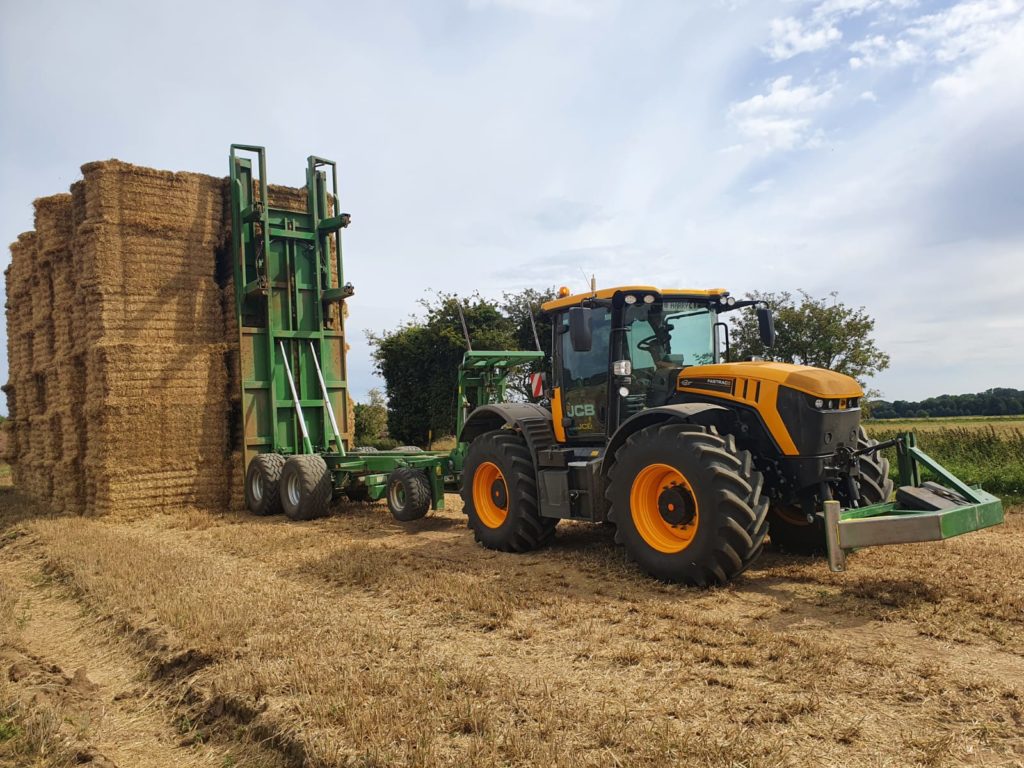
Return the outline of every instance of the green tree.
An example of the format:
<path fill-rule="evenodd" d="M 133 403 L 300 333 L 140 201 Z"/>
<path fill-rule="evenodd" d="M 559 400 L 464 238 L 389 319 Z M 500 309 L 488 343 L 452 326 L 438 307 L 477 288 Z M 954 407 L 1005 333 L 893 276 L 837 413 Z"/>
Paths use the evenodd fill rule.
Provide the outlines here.
<path fill-rule="evenodd" d="M 373 357 L 376 369 L 386 382 L 388 401 L 388 431 L 391 436 L 405 443 L 424 445 L 431 434 L 434 438 L 454 433 L 455 421 L 457 370 L 466 349 L 459 314 L 461 304 L 474 349 L 517 349 L 515 323 L 501 312 L 497 304 L 475 294 L 467 298 L 440 292 L 435 297 L 421 300 L 425 316 L 412 318 L 398 328 L 379 335 L 367 333 L 374 348 Z"/>
<path fill-rule="evenodd" d="M 355 437 L 358 445 L 369 445 L 387 437 L 387 423 L 388 419 L 386 399 L 380 389 L 374 388 L 369 391 L 369 403 L 356 403 L 354 407 L 355 425 Z"/>
<path fill-rule="evenodd" d="M 500 310 L 514 325 L 515 349 L 536 350 L 538 339 L 545 357 L 514 369 L 509 378 L 509 399 L 530 400 L 532 395 L 529 379 L 530 374 L 550 371 L 551 346 L 552 342 L 552 326 L 550 318 L 539 314 L 541 305 L 557 297 L 557 290 L 553 287 L 542 291 L 528 289 L 515 293 L 506 292 L 498 306 Z M 530 321 L 532 312 L 537 335 L 535 340 L 534 327 Z"/>
<path fill-rule="evenodd" d="M 753 307 L 742 310 L 739 318 L 732 322 L 732 359 L 741 360 L 753 357 L 825 368 L 849 375 L 862 383 L 867 378 L 889 367 L 889 355 L 880 350 L 872 337 L 875 322 L 864 307 L 854 308 L 839 301 L 835 292 L 823 298 L 815 298 L 802 290 L 798 299 L 787 292 L 754 292 L 747 296 L 769 306 L 775 315 L 776 345 L 766 349 L 760 341 L 756 314 Z"/>

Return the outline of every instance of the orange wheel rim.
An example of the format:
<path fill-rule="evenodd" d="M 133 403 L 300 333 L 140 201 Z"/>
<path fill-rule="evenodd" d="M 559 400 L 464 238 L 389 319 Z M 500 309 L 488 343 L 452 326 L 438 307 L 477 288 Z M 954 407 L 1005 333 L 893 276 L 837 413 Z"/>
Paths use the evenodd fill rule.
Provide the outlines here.
<path fill-rule="evenodd" d="M 505 521 L 508 514 L 508 486 L 501 471 L 493 462 L 484 462 L 477 467 L 473 476 L 472 485 L 472 494 L 474 505 L 477 515 L 483 524 L 490 528 L 499 528 Z"/>
<path fill-rule="evenodd" d="M 638 532 L 645 542 L 659 553 L 672 554 L 685 550 L 694 540 L 699 526 L 699 510 L 692 488 L 683 474 L 673 467 L 663 464 L 651 464 L 641 470 L 634 479 L 630 494 L 631 518 Z"/>

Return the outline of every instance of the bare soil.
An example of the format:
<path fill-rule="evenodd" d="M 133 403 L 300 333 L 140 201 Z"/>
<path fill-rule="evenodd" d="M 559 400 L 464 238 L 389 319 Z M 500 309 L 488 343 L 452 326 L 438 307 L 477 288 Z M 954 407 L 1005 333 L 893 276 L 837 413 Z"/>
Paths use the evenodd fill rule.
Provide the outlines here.
<path fill-rule="evenodd" d="M 307 523 L 187 510 L 132 520 L 40 516 L 13 491 L 0 494 L 0 636 L 3 640 L 0 698 L 0 765 L 64 765 L 85 749 L 97 765 L 245 765 L 864 766 L 1024 766 L 1024 515 L 1011 513 L 1007 525 L 937 545 L 906 545 L 856 553 L 847 574 L 830 574 L 822 561 L 767 554 L 739 582 L 706 592 L 655 583 L 632 568 L 606 528 L 563 523 L 551 548 L 522 557 L 488 551 L 476 546 L 452 495 L 449 510 L 403 526 L 392 521 L 383 505 L 340 504 L 331 518 Z M 46 707 L 58 714 L 59 728 L 37 726 Z"/>

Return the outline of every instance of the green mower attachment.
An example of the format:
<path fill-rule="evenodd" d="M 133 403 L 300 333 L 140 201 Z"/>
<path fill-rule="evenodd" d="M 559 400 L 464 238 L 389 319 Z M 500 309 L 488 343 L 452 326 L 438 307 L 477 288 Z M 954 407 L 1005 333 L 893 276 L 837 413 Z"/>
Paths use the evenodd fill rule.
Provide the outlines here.
<path fill-rule="evenodd" d="M 873 546 L 941 540 L 1000 524 L 1004 521 L 1003 503 L 996 497 L 978 488 L 967 485 L 916 446 L 916 436 L 912 433 L 907 433 L 872 448 L 896 447 L 900 486 L 893 501 L 859 508 L 843 509 L 838 501 L 825 501 L 824 511 L 829 567 L 834 572 L 845 571 L 847 554 L 857 549 Z M 936 476 L 939 482 L 921 481 L 921 466 Z"/>

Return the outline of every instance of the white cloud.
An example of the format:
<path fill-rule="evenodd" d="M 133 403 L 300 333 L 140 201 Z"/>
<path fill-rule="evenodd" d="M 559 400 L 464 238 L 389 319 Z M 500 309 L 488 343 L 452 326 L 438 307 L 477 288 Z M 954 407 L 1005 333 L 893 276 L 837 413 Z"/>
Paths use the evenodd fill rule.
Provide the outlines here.
<path fill-rule="evenodd" d="M 1022 4 L 1016 0 L 970 0 L 958 4 L 942 12 L 921 17 L 909 28 L 908 33 L 931 47 L 937 60 L 941 62 L 954 62 L 966 56 L 975 55 L 990 48 L 999 41 L 1020 18 Z"/>
<path fill-rule="evenodd" d="M 904 39 L 890 40 L 884 35 L 877 35 L 865 38 L 850 45 L 850 51 L 857 55 L 849 60 L 851 68 L 856 69 L 873 66 L 896 66 L 910 63 L 920 60 L 925 54 L 924 50 L 914 43 Z"/>
<path fill-rule="evenodd" d="M 848 60 L 852 69 L 879 66 L 891 67 L 927 61 L 947 64 L 974 57 L 996 45 L 1020 21 L 1022 4 L 1017 0 L 967 0 L 938 13 L 921 16 L 914 20 L 892 38 L 879 34 L 856 41 L 848 49 L 855 55 Z"/>
<path fill-rule="evenodd" d="M 898 9 L 911 7 L 917 4 L 917 0 L 825 0 L 813 9 L 812 15 L 818 19 L 832 19 L 840 17 L 850 17 L 859 16 L 870 11 L 879 11 L 885 8 L 891 8 Z"/>
<path fill-rule="evenodd" d="M 810 114 L 827 106 L 832 98 L 832 90 L 823 91 L 812 85 L 792 86 L 792 76 L 783 76 L 773 81 L 767 93 L 756 95 L 744 101 L 733 104 L 728 113 L 741 134 L 763 148 L 771 150 L 787 150 L 814 145 L 820 136 L 811 131 L 812 123 Z"/>
<path fill-rule="evenodd" d="M 861 93 L 859 99 L 863 101 L 876 102 L 878 101 L 876 94 L 870 90 L 866 90 Z"/>
<path fill-rule="evenodd" d="M 793 17 L 774 19 L 770 22 L 771 40 L 765 50 L 776 61 L 786 60 L 803 53 L 820 50 L 841 39 L 842 35 L 839 29 L 829 23 L 816 28 L 806 27 L 802 21 Z"/>

